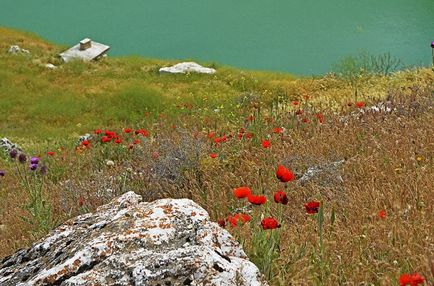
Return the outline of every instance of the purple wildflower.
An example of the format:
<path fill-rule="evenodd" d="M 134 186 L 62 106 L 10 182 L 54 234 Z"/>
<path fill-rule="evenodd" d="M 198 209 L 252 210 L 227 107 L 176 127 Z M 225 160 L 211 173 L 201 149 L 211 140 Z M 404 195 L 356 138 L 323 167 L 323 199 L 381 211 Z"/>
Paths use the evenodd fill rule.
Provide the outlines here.
<path fill-rule="evenodd" d="M 434 50 L 434 41 L 432 43 L 431 41 L 431 46 Z"/>
<path fill-rule="evenodd" d="M 31 164 L 29 168 L 31 168 L 29 169 L 33 171 L 37 169 L 38 165 L 39 164 Z"/>
<path fill-rule="evenodd" d="M 18 153 L 16 149 L 13 149 L 9 152 L 10 158 L 15 159 L 17 157 Z"/>
<path fill-rule="evenodd" d="M 0 177 L 4 177 L 5 175 L 5 171 L 4 170 L 0 170 Z"/>
<path fill-rule="evenodd" d="M 37 157 L 32 157 L 30 161 L 31 164 L 36 164 L 36 166 L 39 162 L 39 158 Z"/>
<path fill-rule="evenodd" d="M 19 162 L 21 163 L 25 163 L 27 160 L 27 156 L 25 154 L 21 153 L 18 158 Z"/>

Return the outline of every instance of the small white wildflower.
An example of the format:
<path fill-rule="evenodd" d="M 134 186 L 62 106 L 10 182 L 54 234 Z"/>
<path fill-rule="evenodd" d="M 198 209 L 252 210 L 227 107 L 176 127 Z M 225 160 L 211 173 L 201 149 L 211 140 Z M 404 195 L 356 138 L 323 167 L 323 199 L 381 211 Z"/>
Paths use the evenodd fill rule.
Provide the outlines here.
<path fill-rule="evenodd" d="M 107 160 L 106 163 L 107 166 L 114 166 L 115 162 L 114 164 L 114 161 L 110 160 Z"/>

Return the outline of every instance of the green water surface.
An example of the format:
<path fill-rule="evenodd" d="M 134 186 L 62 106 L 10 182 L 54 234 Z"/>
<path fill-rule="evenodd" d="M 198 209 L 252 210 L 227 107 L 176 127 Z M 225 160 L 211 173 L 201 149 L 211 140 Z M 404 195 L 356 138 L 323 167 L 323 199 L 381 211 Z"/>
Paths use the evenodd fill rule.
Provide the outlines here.
<path fill-rule="evenodd" d="M 53 42 L 69 45 L 74 44 L 83 38 L 88 37 L 111 46 L 110 55 L 141 55 L 147 57 L 174 59 L 192 59 L 253 69 L 283 71 L 298 74 L 320 74 L 330 71 L 333 64 L 346 56 L 363 52 L 374 54 L 389 52 L 407 65 L 431 65 L 431 43 L 434 39 L 434 0 L 239 0 L 39 0 L 0 0 L 0 25 L 34 32 Z"/>

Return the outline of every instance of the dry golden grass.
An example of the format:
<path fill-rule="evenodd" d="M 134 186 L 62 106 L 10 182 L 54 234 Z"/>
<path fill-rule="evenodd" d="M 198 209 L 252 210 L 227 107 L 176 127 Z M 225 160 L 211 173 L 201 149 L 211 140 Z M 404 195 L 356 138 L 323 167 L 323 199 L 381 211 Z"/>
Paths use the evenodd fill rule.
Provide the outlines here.
<path fill-rule="evenodd" d="M 418 272 L 425 277 L 427 286 L 434 283 L 434 271 L 430 263 L 434 258 L 434 176 L 433 167 L 434 139 L 433 89 L 434 75 L 428 68 L 396 73 L 390 77 L 372 76 L 364 78 L 358 98 L 370 105 L 388 101 L 395 110 L 391 112 L 375 112 L 362 114 L 353 106 L 347 106 L 348 101 L 354 103 L 353 92 L 346 82 L 332 75 L 314 79 L 293 79 L 285 75 L 225 71 L 223 76 L 209 80 L 193 76 L 189 79 L 154 76 L 153 72 L 158 62 L 133 64 L 118 59 L 80 68 L 85 71 L 89 68 L 101 69 L 95 78 L 89 81 L 86 76 L 65 80 L 60 74 L 50 83 L 47 75 L 39 75 L 48 87 L 63 85 L 65 90 L 90 91 L 95 96 L 131 88 L 129 82 L 136 84 L 140 78 L 148 78 L 146 88 L 156 89 L 175 102 L 165 113 L 173 112 L 174 116 L 160 115 L 129 126 L 118 120 L 100 120 L 99 114 L 86 114 L 87 119 L 98 118 L 97 123 L 75 128 L 76 122 L 65 121 L 65 129 L 91 132 L 91 128 L 146 127 L 151 135 L 131 150 L 114 144 L 102 145 L 97 138 L 92 141 L 93 148 L 76 151 L 73 142 L 61 141 L 62 133 L 56 129 L 57 140 L 27 145 L 41 155 L 49 168 L 45 193 L 53 205 L 55 217 L 59 223 L 80 213 L 91 211 L 127 190 L 133 190 L 149 200 L 165 197 L 191 197 L 206 209 L 214 220 L 224 218 L 245 205 L 256 216 L 277 214 L 280 208 L 272 200 L 272 193 L 284 187 L 275 177 L 276 164 L 283 164 L 292 169 L 299 179 L 311 166 L 344 160 L 340 168 L 325 173 L 306 184 L 291 181 L 286 189 L 290 203 L 282 209 L 280 255 L 273 263 L 271 285 L 397 285 L 399 274 L 407 272 Z M 36 240 L 41 234 L 34 235 L 33 229 L 19 217 L 27 215 L 22 207 L 28 195 L 13 175 L 15 166 L 8 160 L 0 159 L 8 174 L 0 181 L 0 257 L 6 256 Z M 318 226 L 313 218 L 305 213 L 304 204 L 311 199 L 322 200 L 325 214 L 323 271 L 318 268 Z M 269 201 L 266 206 L 251 207 L 233 197 L 232 188 L 248 185 L 255 193 L 265 193 Z M 242 242 L 247 253 L 253 257 L 256 245 L 251 238 L 254 223 L 227 229 Z M 231 134 L 227 142 L 217 146 L 207 136 L 211 130 L 219 136 Z M 241 127 L 254 134 L 253 139 L 237 141 L 236 136 Z M 300 100 L 304 114 L 296 117 L 292 100 Z M 261 148 L 261 141 L 269 136 L 272 144 L 270 149 Z M 319 124 L 315 118 L 315 112 L 324 112 L 325 123 Z M 286 128 L 282 135 L 272 133 L 272 128 L 278 126 Z M 20 113 L 15 123 L 29 129 Z M 185 102 L 193 104 L 193 108 L 172 108 Z M 238 101 L 245 94 L 253 94 L 247 103 Z M 133 136 L 122 134 L 126 146 Z M 52 159 L 44 155 L 46 151 L 56 151 Z M 386 218 L 378 217 L 379 210 L 386 210 Z M 250 114 L 256 115 L 253 122 L 244 120 Z M 227 104 L 217 113 L 212 110 L 222 104 Z M 211 152 L 219 153 L 215 160 L 208 157 Z M 78 203 L 81 196 L 86 201 L 82 208 Z M 115 166 L 107 166 L 106 160 L 114 160 Z M 331 212 L 335 212 L 335 222 L 331 222 Z M 210 98 L 202 101 L 201 95 Z M 25 134 L 19 139 L 26 141 Z"/>

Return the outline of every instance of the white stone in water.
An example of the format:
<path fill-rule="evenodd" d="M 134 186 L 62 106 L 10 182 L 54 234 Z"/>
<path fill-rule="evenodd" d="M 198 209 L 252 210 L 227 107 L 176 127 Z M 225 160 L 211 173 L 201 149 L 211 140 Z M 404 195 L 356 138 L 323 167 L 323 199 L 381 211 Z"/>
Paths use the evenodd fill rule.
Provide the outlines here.
<path fill-rule="evenodd" d="M 0 286 L 17 285 L 62 285 L 66 286 L 93 285 L 216 285 L 222 286 L 237 285 L 255 286 L 267 285 L 256 266 L 248 260 L 243 250 L 228 232 L 209 220 L 207 212 L 191 200 L 185 199 L 164 199 L 151 202 L 141 202 L 141 196 L 129 192 L 99 208 L 95 213 L 82 215 L 63 224 L 46 237 L 26 250 L 21 250 L 0 262 Z"/>
<path fill-rule="evenodd" d="M 213 74 L 217 71 L 215 69 L 211 68 L 204 67 L 194 62 L 183 62 L 177 64 L 173 66 L 160 68 L 159 71 L 161 73 L 173 73 L 175 74 L 182 73 L 182 74 L 195 72 L 196 73 Z"/>

